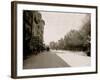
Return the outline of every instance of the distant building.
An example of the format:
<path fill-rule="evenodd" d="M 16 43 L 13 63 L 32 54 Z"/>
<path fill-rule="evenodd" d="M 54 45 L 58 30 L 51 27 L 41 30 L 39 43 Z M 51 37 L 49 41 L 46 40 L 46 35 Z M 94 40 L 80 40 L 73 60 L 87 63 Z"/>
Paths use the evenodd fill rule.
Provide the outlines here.
<path fill-rule="evenodd" d="M 33 52 L 38 51 L 36 52 L 42 51 L 44 45 L 43 42 L 43 35 L 45 22 L 44 21 L 42 18 L 41 12 L 40 14 L 38 11 L 32 11 L 24 10 L 23 13 L 23 50 L 25 55 L 26 55 L 32 52 L 33 50 Z"/>

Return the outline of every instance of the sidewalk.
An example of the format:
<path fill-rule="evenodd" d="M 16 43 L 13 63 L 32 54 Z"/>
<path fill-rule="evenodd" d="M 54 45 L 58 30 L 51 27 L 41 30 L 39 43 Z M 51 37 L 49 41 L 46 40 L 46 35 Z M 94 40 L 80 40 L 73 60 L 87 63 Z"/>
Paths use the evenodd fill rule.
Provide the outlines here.
<path fill-rule="evenodd" d="M 78 55 L 74 53 L 62 53 L 64 54 L 60 53 L 56 53 L 56 55 L 60 57 L 62 59 L 72 67 L 81 67 L 82 65 L 82 67 L 86 66 L 90 66 L 91 64 L 91 57 L 86 56 Z"/>

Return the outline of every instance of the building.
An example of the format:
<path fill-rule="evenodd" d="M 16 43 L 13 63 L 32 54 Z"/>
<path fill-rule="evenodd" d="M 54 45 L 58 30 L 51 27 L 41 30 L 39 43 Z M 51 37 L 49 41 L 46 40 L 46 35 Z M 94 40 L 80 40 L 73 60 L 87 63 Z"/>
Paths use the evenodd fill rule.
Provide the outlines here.
<path fill-rule="evenodd" d="M 28 54 L 42 51 L 44 46 L 43 41 L 43 35 L 45 22 L 44 21 L 42 18 L 41 12 L 40 14 L 38 11 L 32 11 L 24 10 L 23 13 L 23 51 L 24 55 L 28 55 Z"/>

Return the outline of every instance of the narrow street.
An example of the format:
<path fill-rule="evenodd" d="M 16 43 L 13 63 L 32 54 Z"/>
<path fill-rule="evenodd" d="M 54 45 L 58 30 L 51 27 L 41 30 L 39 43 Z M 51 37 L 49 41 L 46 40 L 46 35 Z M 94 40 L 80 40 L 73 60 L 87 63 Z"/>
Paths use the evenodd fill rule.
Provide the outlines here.
<path fill-rule="evenodd" d="M 77 52 L 67 51 L 53 50 L 49 50 L 51 51 L 46 51 L 39 54 L 35 56 L 36 55 L 32 55 L 25 60 L 23 62 L 23 69 L 27 69 L 42 68 L 54 68 L 63 67 L 67 67 L 82 66 L 89 66 L 90 64 L 90 57 L 84 56 L 86 55 L 82 52 Z"/>

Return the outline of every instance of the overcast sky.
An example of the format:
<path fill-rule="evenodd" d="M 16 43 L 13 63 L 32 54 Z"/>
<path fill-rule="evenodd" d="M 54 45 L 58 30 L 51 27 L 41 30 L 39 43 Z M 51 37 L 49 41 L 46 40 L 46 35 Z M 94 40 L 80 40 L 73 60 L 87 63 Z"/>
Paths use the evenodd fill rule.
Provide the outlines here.
<path fill-rule="evenodd" d="M 71 31 L 69 30 L 76 29 L 74 30 L 79 30 L 80 29 L 84 19 L 85 19 L 86 15 L 87 14 L 72 13 L 65 13 L 51 12 L 41 12 L 43 20 L 45 21 L 44 32 L 44 43 L 48 45 L 49 43 L 49 42 L 53 41 L 57 41 L 62 38 L 69 32 Z"/>

